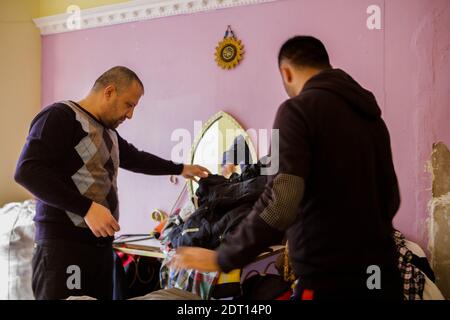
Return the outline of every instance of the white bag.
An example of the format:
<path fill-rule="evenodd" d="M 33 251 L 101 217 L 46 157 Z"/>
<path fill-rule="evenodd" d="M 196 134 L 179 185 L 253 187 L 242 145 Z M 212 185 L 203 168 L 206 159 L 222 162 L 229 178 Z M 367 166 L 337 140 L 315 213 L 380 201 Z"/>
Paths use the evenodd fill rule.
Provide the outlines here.
<path fill-rule="evenodd" d="M 32 270 L 31 263 L 34 245 L 35 227 L 33 219 L 35 215 L 35 204 L 34 200 L 28 200 L 22 203 L 9 203 L 0 209 L 0 300 L 32 300 L 34 297 L 31 286 Z"/>

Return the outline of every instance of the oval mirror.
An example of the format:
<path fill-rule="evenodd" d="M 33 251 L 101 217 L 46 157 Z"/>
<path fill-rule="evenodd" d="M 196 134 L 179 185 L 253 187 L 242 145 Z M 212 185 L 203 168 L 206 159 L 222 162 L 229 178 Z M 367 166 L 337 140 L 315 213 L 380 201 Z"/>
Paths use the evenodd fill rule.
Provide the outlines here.
<path fill-rule="evenodd" d="M 247 164 L 257 163 L 256 151 L 250 137 L 240 124 L 228 113 L 221 111 L 206 122 L 202 127 L 201 131 L 196 138 L 193 144 L 191 152 L 191 164 L 196 164 L 204 166 L 213 174 L 221 175 L 228 177 L 234 172 L 240 174 L 243 166 Z M 188 182 L 191 198 L 195 198 L 195 194 L 198 184 L 192 181 Z"/>

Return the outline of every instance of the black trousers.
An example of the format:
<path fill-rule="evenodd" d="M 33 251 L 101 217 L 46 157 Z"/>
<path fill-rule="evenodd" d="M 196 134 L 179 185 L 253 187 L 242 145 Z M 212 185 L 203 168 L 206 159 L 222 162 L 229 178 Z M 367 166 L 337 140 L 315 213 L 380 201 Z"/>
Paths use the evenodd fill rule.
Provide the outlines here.
<path fill-rule="evenodd" d="M 32 287 L 36 300 L 48 300 L 65 299 L 70 296 L 80 296 L 85 295 L 104 300 L 112 300 L 113 272 L 113 252 L 111 243 L 88 244 L 58 239 L 49 239 L 36 242 L 32 262 Z"/>

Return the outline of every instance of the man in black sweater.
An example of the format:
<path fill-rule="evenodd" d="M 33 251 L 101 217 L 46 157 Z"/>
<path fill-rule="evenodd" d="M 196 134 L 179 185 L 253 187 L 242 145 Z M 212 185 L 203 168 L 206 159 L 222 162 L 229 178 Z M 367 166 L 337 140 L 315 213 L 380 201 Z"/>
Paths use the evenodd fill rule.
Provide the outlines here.
<path fill-rule="evenodd" d="M 389 134 L 374 96 L 371 92 L 363 88 L 345 72 L 331 67 L 326 49 L 319 40 L 308 36 L 297 36 L 287 41 L 282 47 L 279 54 L 279 66 L 285 88 L 290 98 L 279 107 L 274 124 L 274 129 L 279 129 L 279 170 L 277 174 L 270 176 L 265 190 L 254 206 L 252 211 L 232 236 L 215 251 L 198 248 L 180 248 L 171 263 L 177 268 L 193 268 L 205 271 L 219 270 L 224 272 L 243 267 L 269 246 L 280 243 L 286 233 L 289 244 L 289 253 L 295 275 L 299 278 L 296 294 L 297 299 L 402 299 L 402 290 L 395 246 L 392 235 L 393 230 L 392 221 L 400 202 L 398 186 L 392 159 Z"/>
<path fill-rule="evenodd" d="M 118 66 L 111 69 L 98 78 L 88 96 L 79 102 L 67 101 L 58 102 L 42 110 L 32 122 L 29 134 L 16 168 L 15 180 L 37 197 L 36 217 L 36 243 L 32 263 L 33 274 L 32 287 L 36 299 L 63 299 L 69 296 L 87 295 L 100 299 L 110 299 L 112 295 L 112 282 L 113 258 L 112 243 L 115 232 L 121 230 L 118 223 L 119 213 L 117 182 L 118 168 L 151 175 L 182 175 L 186 178 L 204 177 L 208 175 L 207 169 L 194 165 L 177 164 L 137 149 L 121 137 L 115 129 L 124 121 L 132 118 L 134 110 L 144 92 L 144 86 L 136 74 L 127 68 Z"/>

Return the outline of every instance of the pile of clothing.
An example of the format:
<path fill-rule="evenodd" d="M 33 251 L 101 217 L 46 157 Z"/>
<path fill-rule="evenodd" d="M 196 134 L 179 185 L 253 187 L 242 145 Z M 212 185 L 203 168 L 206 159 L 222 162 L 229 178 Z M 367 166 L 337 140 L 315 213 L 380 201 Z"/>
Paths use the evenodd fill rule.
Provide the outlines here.
<path fill-rule="evenodd" d="M 200 181 L 196 194 L 199 201 L 199 207 L 190 217 L 187 221 L 173 228 L 167 236 L 171 247 L 176 248 L 182 246 L 194 246 L 212 249 L 216 249 L 250 212 L 254 204 L 262 192 L 266 183 L 266 176 L 259 176 L 243 180 L 241 176 L 235 178 L 227 179 L 221 176 L 214 175 Z"/>
<path fill-rule="evenodd" d="M 403 291 L 405 300 L 443 300 L 445 299 L 435 283 L 435 276 L 433 271 L 423 250 L 415 243 L 406 239 L 404 235 L 399 231 L 395 229 L 393 236 L 396 243 L 399 256 L 398 266 L 400 271 L 403 282 Z"/>
<path fill-rule="evenodd" d="M 180 214 L 172 215 L 163 229 L 161 235 L 160 240 L 171 248 L 176 248 L 182 246 L 194 246 L 212 249 L 217 248 L 251 211 L 254 204 L 261 194 L 267 181 L 267 177 L 259 174 L 263 164 L 259 163 L 246 167 L 242 174 L 234 174 L 228 179 L 222 176 L 216 175 L 211 175 L 199 181 L 199 186 L 196 192 L 196 196 L 198 200 L 199 207 L 193 211 L 191 203 L 187 206 L 192 210 L 187 213 L 185 209 L 180 210 Z"/>

